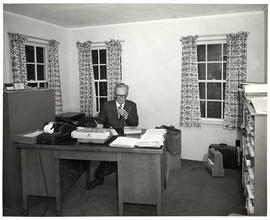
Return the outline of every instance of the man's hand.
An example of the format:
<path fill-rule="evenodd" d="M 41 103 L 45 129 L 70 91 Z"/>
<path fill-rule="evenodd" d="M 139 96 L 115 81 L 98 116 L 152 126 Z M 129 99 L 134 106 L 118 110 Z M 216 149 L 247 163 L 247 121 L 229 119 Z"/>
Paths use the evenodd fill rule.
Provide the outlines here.
<path fill-rule="evenodd" d="M 103 128 L 103 124 L 98 124 L 97 123 L 96 128 L 100 129 Z"/>
<path fill-rule="evenodd" d="M 124 109 L 118 109 L 118 114 L 126 119 L 128 118 L 128 112 Z"/>

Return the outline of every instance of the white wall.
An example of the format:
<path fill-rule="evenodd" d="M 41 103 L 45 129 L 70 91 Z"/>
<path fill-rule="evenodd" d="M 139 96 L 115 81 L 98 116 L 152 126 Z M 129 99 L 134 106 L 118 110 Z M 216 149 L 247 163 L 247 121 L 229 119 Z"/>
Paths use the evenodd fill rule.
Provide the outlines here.
<path fill-rule="evenodd" d="M 123 48 L 124 50 L 124 81 L 130 85 L 130 91 L 129 98 L 137 103 L 140 122 L 139 126 L 146 128 L 158 126 L 164 124 L 178 127 L 180 111 L 181 71 L 181 44 L 179 40 L 181 36 L 192 35 L 235 33 L 241 31 L 245 31 L 249 32 L 248 41 L 248 81 L 264 81 L 264 18 L 263 13 L 245 13 L 223 16 L 211 16 L 157 21 L 105 26 L 88 28 L 73 29 L 70 35 L 71 57 L 77 58 L 76 41 L 107 41 L 111 39 L 115 39 L 124 40 Z M 181 128 L 183 140 L 182 143 L 182 157 L 188 159 L 201 160 L 210 143 L 225 143 L 235 145 L 236 132 L 225 131 L 222 126 L 212 125 L 205 125 L 200 128 Z M 78 89 L 78 66 L 77 62 L 71 62 L 70 70 L 74 73 L 71 80 L 74 84 L 74 88 L 72 96 L 72 108 L 79 110 Z"/>
<path fill-rule="evenodd" d="M 9 31 L 46 38 L 54 38 L 60 42 L 60 63 L 63 93 L 64 99 L 64 107 L 66 111 L 79 111 L 79 86 L 78 55 L 76 45 L 76 41 L 107 41 L 111 39 L 115 39 L 124 40 L 123 46 L 124 54 L 123 60 L 124 70 L 124 81 L 130 85 L 129 98 L 137 103 L 140 123 L 139 127 L 148 128 L 158 126 L 164 124 L 178 127 L 180 114 L 181 68 L 181 44 L 179 40 L 181 36 L 194 35 L 233 33 L 241 31 L 245 31 L 249 32 L 248 41 L 248 81 L 263 81 L 265 76 L 264 71 L 264 18 L 263 13 L 257 12 L 249 13 L 235 14 L 231 15 L 198 17 L 181 19 L 163 20 L 151 22 L 146 22 L 73 29 L 68 31 L 57 27 L 27 19 L 18 18 L 8 14 L 4 14 L 4 34 Z M 233 145 L 236 138 L 236 132 L 225 131 L 221 126 L 213 125 L 204 125 L 200 128 L 181 128 L 183 140 L 182 143 L 182 157 L 188 159 L 201 160 L 210 143 L 225 143 Z M 5 51 L 6 66 L 3 70 L 7 70 L 7 47 Z M 9 44 L 5 38 L 5 47 Z"/>
<path fill-rule="evenodd" d="M 69 73 L 69 55 L 68 57 L 69 49 L 69 37 L 68 30 L 62 27 L 43 22 L 23 16 L 4 11 L 3 17 L 4 23 L 3 33 L 4 47 L 4 59 L 3 63 L 4 67 L 3 72 L 3 82 L 5 83 L 13 81 L 11 71 L 10 56 L 9 43 L 8 32 L 17 33 L 50 40 L 53 39 L 59 41 L 59 59 L 60 71 L 61 83 L 63 98 L 64 110 L 70 110 L 70 89 L 71 79 Z"/>

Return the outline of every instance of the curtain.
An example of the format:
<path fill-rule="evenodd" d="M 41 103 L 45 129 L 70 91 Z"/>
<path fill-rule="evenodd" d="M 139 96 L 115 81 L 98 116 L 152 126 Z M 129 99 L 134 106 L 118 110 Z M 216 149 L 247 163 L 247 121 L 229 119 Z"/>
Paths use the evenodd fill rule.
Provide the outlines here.
<path fill-rule="evenodd" d="M 60 76 L 59 65 L 59 61 L 58 44 L 60 43 L 54 40 L 50 40 L 48 44 L 48 88 L 53 89 L 55 94 L 55 113 L 58 114 L 62 113 L 63 111 L 63 106 L 61 90 Z"/>
<path fill-rule="evenodd" d="M 224 128 L 229 130 L 236 129 L 238 125 L 242 125 L 242 105 L 240 105 L 240 96 L 238 92 L 242 82 L 246 82 L 247 62 L 247 40 L 248 32 L 240 32 L 236 34 L 227 34 L 227 64 L 226 68 L 227 72 L 226 71 L 227 76 L 226 80 L 225 97 L 224 122 Z"/>
<path fill-rule="evenodd" d="M 121 63 L 121 54 L 122 50 L 121 47 L 121 43 L 117 40 L 112 40 L 108 42 L 105 42 L 107 51 L 107 81 L 108 79 L 107 90 L 108 100 L 113 100 L 114 98 L 114 92 L 115 86 L 117 82 L 121 81 L 122 76 Z"/>
<path fill-rule="evenodd" d="M 25 45 L 26 39 L 23 35 L 9 33 L 10 52 L 11 54 L 11 63 L 13 78 L 13 82 L 22 82 L 26 85 L 27 76 L 26 65 Z"/>
<path fill-rule="evenodd" d="M 91 41 L 87 41 L 83 43 L 77 42 L 78 54 L 79 73 L 80 93 L 80 112 L 85 113 L 86 116 L 95 116 L 96 112 L 96 97 L 95 90 L 94 77 L 92 64 L 91 45 Z"/>
<path fill-rule="evenodd" d="M 197 55 L 197 49 L 196 40 L 198 36 L 189 36 L 181 38 L 182 44 L 182 77 L 181 100 L 180 124 L 180 126 L 193 127 L 197 127 L 201 126 L 200 104 L 199 91 L 198 78 Z"/>

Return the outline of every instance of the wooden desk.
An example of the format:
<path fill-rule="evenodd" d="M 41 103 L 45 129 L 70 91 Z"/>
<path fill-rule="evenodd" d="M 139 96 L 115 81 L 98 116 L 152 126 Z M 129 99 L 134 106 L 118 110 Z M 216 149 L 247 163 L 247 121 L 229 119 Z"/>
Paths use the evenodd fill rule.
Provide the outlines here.
<path fill-rule="evenodd" d="M 163 184 L 166 185 L 165 166 L 165 152 L 163 147 L 159 149 L 135 148 L 130 149 L 124 148 L 112 148 L 107 144 L 103 145 L 97 144 L 80 144 L 76 142 L 75 143 L 63 145 L 17 144 L 17 147 L 21 149 L 23 203 L 24 209 L 27 214 L 27 196 L 31 195 L 46 196 L 46 192 L 43 187 L 42 170 L 40 166 L 39 156 L 41 155 L 42 161 L 44 164 L 43 170 L 46 177 L 48 192 L 49 196 L 56 197 L 56 205 L 57 215 L 61 215 L 61 197 L 62 191 L 60 181 L 61 181 L 60 172 L 60 159 L 84 160 L 113 161 L 117 161 L 118 179 L 118 197 L 119 215 L 123 215 L 123 203 L 130 203 L 149 204 L 156 205 L 157 209 L 157 215 L 161 215 L 162 205 L 162 198 Z"/>

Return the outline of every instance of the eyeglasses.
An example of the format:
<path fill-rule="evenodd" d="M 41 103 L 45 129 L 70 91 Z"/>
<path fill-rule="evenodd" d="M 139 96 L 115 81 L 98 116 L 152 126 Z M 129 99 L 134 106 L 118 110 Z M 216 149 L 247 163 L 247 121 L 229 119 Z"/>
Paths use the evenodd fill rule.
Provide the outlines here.
<path fill-rule="evenodd" d="M 126 95 L 116 95 L 117 98 L 126 98 Z"/>

